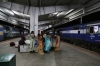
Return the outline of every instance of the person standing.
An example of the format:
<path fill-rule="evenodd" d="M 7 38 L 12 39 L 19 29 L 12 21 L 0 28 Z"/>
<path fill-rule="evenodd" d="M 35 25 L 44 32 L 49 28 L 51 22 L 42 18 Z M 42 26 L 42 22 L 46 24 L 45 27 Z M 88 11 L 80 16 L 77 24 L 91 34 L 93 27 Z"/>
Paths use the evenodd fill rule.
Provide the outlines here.
<path fill-rule="evenodd" d="M 44 49 L 43 43 L 43 39 L 42 35 L 40 35 L 38 41 L 39 41 L 38 50 L 39 55 L 40 54 L 44 54 L 44 50 L 43 47 Z"/>
<path fill-rule="evenodd" d="M 56 43 L 55 48 L 55 52 L 59 52 L 60 50 L 60 34 L 57 34 L 56 37 Z"/>
<path fill-rule="evenodd" d="M 51 46 L 50 43 L 51 45 L 50 36 L 48 32 L 45 36 L 44 34 L 45 42 L 45 46 L 44 50 L 48 53 L 49 53 L 51 47 L 49 46 Z"/>
<path fill-rule="evenodd" d="M 38 39 L 38 35 L 35 39 L 35 52 L 38 52 L 38 46 L 39 44 Z"/>
<path fill-rule="evenodd" d="M 34 47 L 35 43 L 35 38 L 34 31 L 32 31 L 30 35 L 30 52 L 34 52 L 34 48 L 35 49 Z"/>

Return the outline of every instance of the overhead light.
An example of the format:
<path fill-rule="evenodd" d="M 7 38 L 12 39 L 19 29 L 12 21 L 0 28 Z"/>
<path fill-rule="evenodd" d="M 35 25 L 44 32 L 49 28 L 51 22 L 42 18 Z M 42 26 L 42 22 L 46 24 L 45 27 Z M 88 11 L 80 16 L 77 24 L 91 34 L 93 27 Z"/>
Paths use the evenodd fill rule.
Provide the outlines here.
<path fill-rule="evenodd" d="M 59 12 L 54 12 L 56 13 L 52 13 L 55 15 Z"/>
<path fill-rule="evenodd" d="M 14 16 L 15 14 L 11 11 L 7 9 L 6 10 L 10 15 Z"/>
<path fill-rule="evenodd" d="M 8 0 L 3 0 L 3 2 L 8 2 Z"/>
<path fill-rule="evenodd" d="M 75 9 L 72 9 L 68 11 L 65 13 L 65 15 L 73 11 Z M 57 17 L 62 14 L 63 14 L 63 11 L 59 13 L 58 12 Z"/>
<path fill-rule="evenodd" d="M 57 18 L 59 15 L 60 14 L 57 14 Z"/>
<path fill-rule="evenodd" d="M 72 9 L 68 11 L 65 13 L 67 14 L 73 11 L 75 9 Z"/>
<path fill-rule="evenodd" d="M 58 12 L 57 17 L 61 14 L 63 13 L 59 13 Z"/>
<path fill-rule="evenodd" d="M 49 25 L 49 28 L 53 26 L 51 25 Z"/>

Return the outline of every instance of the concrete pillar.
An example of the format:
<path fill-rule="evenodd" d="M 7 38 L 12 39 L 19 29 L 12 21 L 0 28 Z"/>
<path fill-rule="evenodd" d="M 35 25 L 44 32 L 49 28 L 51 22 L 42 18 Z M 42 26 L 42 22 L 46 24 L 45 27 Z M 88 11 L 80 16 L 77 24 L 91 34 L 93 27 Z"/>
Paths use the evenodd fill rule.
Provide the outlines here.
<path fill-rule="evenodd" d="M 38 7 L 35 7 L 35 24 L 34 22 L 35 26 L 34 24 L 35 32 L 36 37 L 38 34 L 38 9 L 39 11 Z"/>
<path fill-rule="evenodd" d="M 38 7 L 30 7 L 30 32 L 33 31 L 34 31 L 36 37 L 38 34 Z"/>

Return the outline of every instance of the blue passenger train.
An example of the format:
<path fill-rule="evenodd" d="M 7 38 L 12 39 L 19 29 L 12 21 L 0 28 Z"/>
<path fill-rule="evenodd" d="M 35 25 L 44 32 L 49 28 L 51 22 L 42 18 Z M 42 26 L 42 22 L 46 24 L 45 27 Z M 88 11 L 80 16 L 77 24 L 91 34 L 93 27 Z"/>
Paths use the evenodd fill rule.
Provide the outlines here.
<path fill-rule="evenodd" d="M 27 35 L 28 35 L 28 31 L 26 30 L 21 31 L 17 28 L 5 25 L 0 25 L 0 41 L 1 41 L 11 38 L 16 37 L 20 37 L 22 34 Z"/>
<path fill-rule="evenodd" d="M 81 39 L 86 41 L 93 42 L 100 43 L 100 23 L 97 23 L 93 24 L 81 24 L 77 25 L 64 28 L 63 27 L 60 31 L 61 33 L 61 37 L 71 39 Z"/>
<path fill-rule="evenodd" d="M 82 24 L 80 24 L 68 27 L 65 27 L 60 29 L 60 33 L 61 39 L 65 40 L 72 43 L 75 43 L 80 46 L 91 49 L 92 50 L 96 49 L 94 50 L 96 51 L 100 51 L 100 23 L 97 23 L 100 21 L 96 21 L 92 23 Z"/>
<path fill-rule="evenodd" d="M 58 28 L 55 29 L 55 33 L 57 33 L 57 31 L 59 31 L 61 38 L 61 39 L 70 43 L 73 44 L 86 48 L 91 49 L 89 50 L 99 51 L 100 53 L 100 22 L 99 24 L 100 20 L 96 21 L 95 21 L 91 23 L 79 24 L 74 25 L 67 27 L 65 26 Z M 52 31 L 48 30 L 47 33 L 49 31 L 50 32 Z"/>

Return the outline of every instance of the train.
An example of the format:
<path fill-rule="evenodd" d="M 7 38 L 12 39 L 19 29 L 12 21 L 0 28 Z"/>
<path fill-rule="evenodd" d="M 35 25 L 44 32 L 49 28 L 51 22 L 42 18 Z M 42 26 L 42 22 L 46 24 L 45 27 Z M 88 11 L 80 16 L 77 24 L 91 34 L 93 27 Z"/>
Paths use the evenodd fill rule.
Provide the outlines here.
<path fill-rule="evenodd" d="M 70 26 L 66 26 L 68 27 L 64 26 L 59 28 L 56 28 L 54 34 L 58 33 L 59 32 L 61 39 L 62 40 L 70 43 L 71 44 L 77 45 L 81 47 L 89 49 L 95 51 L 100 52 L 100 20 L 99 20 L 92 22 L 88 23 L 78 24 Z M 50 35 L 53 35 L 53 32 L 50 30 L 47 31 L 45 31 L 50 33 Z"/>
<path fill-rule="evenodd" d="M 0 25 L 0 41 L 6 40 L 11 38 L 20 37 L 21 35 L 25 35 L 23 36 L 28 35 L 28 30 L 22 30 L 15 27 L 10 26 L 6 25 Z"/>

